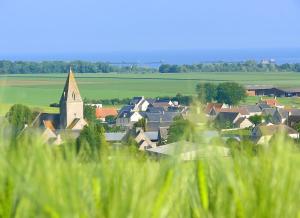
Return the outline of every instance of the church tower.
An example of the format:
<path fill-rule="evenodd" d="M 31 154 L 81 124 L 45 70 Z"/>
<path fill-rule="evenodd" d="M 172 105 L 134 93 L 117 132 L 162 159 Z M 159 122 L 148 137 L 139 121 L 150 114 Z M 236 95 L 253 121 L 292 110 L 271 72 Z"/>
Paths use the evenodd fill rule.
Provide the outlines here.
<path fill-rule="evenodd" d="M 72 129 L 76 126 L 80 129 L 84 127 L 82 125 L 78 126 L 78 123 L 80 123 L 84 122 L 83 111 L 83 102 L 73 73 L 71 67 L 68 75 L 60 101 L 60 125 L 62 129 Z"/>

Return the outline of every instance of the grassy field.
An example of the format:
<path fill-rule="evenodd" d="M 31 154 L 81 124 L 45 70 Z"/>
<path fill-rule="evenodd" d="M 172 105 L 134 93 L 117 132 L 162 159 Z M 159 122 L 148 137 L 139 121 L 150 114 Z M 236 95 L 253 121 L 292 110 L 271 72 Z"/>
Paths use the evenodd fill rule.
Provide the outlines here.
<path fill-rule="evenodd" d="M 38 137 L 31 139 L 20 141 L 20 146 L 12 147 L 0 137 L 0 217 L 129 217 L 133 218 L 194 217 L 250 217 L 283 218 L 299 217 L 300 213 L 299 204 L 300 199 L 299 190 L 300 181 L 299 152 L 292 147 L 283 139 L 279 139 L 277 144 L 255 156 L 242 151 L 231 157 L 212 156 L 198 161 L 184 162 L 174 158 L 157 161 L 144 157 L 140 154 L 121 150 L 117 152 L 101 152 L 101 159 L 87 159 L 88 155 L 81 153 L 77 156 L 73 150 L 76 146 L 68 143 L 64 149 L 57 147 L 43 146 Z M 199 143 L 199 147 L 207 145 Z"/>
<path fill-rule="evenodd" d="M 114 73 L 106 74 L 77 74 L 76 76 L 83 97 L 91 99 L 98 99 L 121 98 L 143 95 L 148 97 L 165 96 L 173 96 L 179 93 L 187 95 L 191 95 L 195 94 L 195 87 L 197 83 L 207 81 L 219 83 L 219 82 L 232 81 L 238 82 L 242 84 L 267 84 L 285 87 L 300 87 L 300 73 L 279 73 L 275 72 L 269 73 L 259 73 L 241 72 L 239 73 L 197 73 L 175 74 L 118 74 Z M 67 74 L 47 74 L 45 75 L 12 75 L 0 77 L 0 112 L 5 110 L 6 105 L 21 103 L 35 107 L 37 106 L 42 107 L 46 110 L 52 110 L 47 107 L 51 103 L 58 103 Z M 284 99 L 283 102 L 290 105 L 300 105 L 300 101 L 296 99 Z M 257 101 L 257 98 L 249 98 L 247 102 Z"/>

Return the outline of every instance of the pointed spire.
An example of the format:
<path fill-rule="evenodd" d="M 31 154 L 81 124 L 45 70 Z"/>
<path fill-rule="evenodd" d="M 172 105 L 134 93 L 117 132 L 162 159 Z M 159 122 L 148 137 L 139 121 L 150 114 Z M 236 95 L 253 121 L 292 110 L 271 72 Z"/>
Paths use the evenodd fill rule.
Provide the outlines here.
<path fill-rule="evenodd" d="M 65 101 L 72 102 L 77 101 L 75 102 L 82 101 L 82 99 L 80 95 L 80 92 L 77 85 L 73 71 L 72 72 L 72 68 L 70 65 L 70 70 L 65 84 L 63 92 L 61 97 L 60 102 Z"/>

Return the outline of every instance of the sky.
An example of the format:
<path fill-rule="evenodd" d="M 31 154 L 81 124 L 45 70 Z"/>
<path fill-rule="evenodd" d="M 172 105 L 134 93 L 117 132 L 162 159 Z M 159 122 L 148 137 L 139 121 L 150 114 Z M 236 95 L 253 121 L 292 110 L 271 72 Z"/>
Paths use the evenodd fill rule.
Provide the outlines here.
<path fill-rule="evenodd" d="M 300 0 L 5 0 L 0 0 L 0 54 L 32 54 L 55 53 L 86 53 L 138 51 L 224 49 L 253 49 L 276 48 L 300 48 Z"/>

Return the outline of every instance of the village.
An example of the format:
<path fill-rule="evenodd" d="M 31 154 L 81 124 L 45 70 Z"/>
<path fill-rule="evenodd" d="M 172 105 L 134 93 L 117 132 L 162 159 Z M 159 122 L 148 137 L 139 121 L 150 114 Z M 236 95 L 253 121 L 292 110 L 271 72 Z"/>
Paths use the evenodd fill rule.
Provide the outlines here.
<path fill-rule="evenodd" d="M 273 87 L 246 87 L 247 95 L 254 96 L 261 96 L 260 101 L 255 104 L 249 105 L 232 106 L 222 103 L 208 103 L 201 107 L 201 112 L 198 112 L 200 118 L 200 113 L 205 114 L 204 119 L 196 121 L 195 125 L 206 125 L 214 128 L 208 128 L 202 132 L 202 136 L 205 140 L 208 147 L 202 147 L 190 141 L 178 140 L 169 142 L 170 131 L 170 127 L 179 120 L 189 120 L 191 110 L 190 106 L 183 106 L 180 102 L 167 99 L 151 98 L 146 98 L 142 96 L 132 98 L 129 104 L 122 107 L 118 110 L 112 107 L 105 107 L 101 104 L 84 104 L 72 70 L 70 69 L 60 101 L 60 114 L 39 113 L 31 124 L 27 124 L 21 133 L 34 129 L 40 132 L 45 143 L 55 146 L 62 145 L 67 138 L 71 138 L 75 139 L 79 137 L 82 129 L 89 124 L 84 117 L 84 107 L 93 107 L 97 122 L 107 125 L 114 131 L 107 131 L 104 133 L 106 142 L 115 147 L 120 146 L 127 142 L 129 138 L 135 141 L 137 149 L 158 157 L 165 156 L 179 155 L 186 159 L 190 159 L 200 152 L 202 154 L 206 154 L 211 150 L 210 141 L 216 138 L 221 138 L 225 144 L 229 140 L 234 140 L 241 143 L 245 138 L 252 141 L 255 145 L 267 145 L 274 135 L 280 133 L 284 133 L 292 139 L 299 140 L 299 130 L 297 126 L 300 120 L 300 109 L 288 108 L 279 104 L 276 98 L 276 94 L 279 91 Z M 215 152 L 225 157 L 230 155 L 230 150 L 225 146 L 219 146 Z M 266 93 L 272 97 L 265 97 Z M 297 95 L 295 93 L 283 95 Z M 243 135 L 242 131 L 248 133 Z"/>

